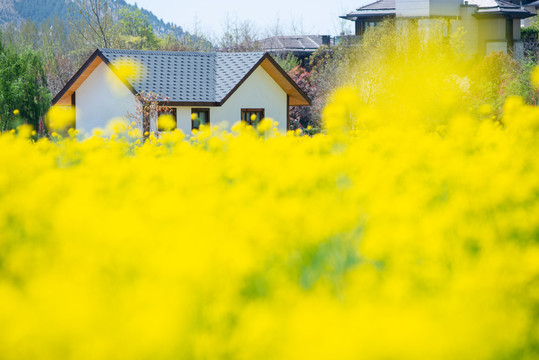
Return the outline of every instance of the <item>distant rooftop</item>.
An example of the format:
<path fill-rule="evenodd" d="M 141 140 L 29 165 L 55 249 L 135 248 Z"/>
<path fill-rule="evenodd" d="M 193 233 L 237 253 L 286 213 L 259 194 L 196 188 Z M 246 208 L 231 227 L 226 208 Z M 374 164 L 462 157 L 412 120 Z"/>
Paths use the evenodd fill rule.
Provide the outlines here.
<path fill-rule="evenodd" d="M 330 36 L 314 35 L 301 35 L 299 36 L 277 36 L 265 39 L 259 41 L 263 50 L 269 52 L 273 52 L 277 51 L 284 52 L 313 52 L 323 45 L 325 40 L 330 42 Z"/>
<path fill-rule="evenodd" d="M 474 5 L 478 6 L 477 15 L 510 15 L 517 18 L 524 18 L 529 17 L 535 15 L 523 8 L 519 5 L 512 3 L 508 1 L 498 0 L 468 0 L 468 5 Z"/>

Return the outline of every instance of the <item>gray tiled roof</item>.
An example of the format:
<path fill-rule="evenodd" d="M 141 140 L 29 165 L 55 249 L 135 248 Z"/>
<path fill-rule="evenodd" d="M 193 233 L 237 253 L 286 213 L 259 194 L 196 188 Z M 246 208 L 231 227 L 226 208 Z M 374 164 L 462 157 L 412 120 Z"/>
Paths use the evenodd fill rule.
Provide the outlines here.
<path fill-rule="evenodd" d="M 501 14 L 512 15 L 518 17 L 528 17 L 533 15 L 527 10 L 522 8 L 518 5 L 512 3 L 508 1 L 500 0 L 469 0 L 468 3 L 470 5 L 474 5 L 478 6 L 477 15 L 497 14 Z"/>
<path fill-rule="evenodd" d="M 99 49 L 105 58 L 114 65 L 133 64 L 139 64 L 136 76 L 128 80 L 136 92 L 153 92 L 168 97 L 169 101 L 187 103 L 193 102 L 220 103 L 263 57 L 264 53 L 204 53 L 182 52 L 147 51 Z"/>

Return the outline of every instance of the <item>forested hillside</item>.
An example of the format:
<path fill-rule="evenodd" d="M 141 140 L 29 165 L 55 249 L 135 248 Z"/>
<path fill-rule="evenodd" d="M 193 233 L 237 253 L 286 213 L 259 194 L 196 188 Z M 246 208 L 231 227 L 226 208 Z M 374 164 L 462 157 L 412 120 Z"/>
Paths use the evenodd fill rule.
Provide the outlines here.
<path fill-rule="evenodd" d="M 34 21 L 38 24 L 45 23 L 50 23 L 57 17 L 65 19 L 69 17 L 70 8 L 72 5 L 72 0 L 0 0 L 0 25 L 13 22 L 22 22 L 28 20 Z M 169 33 L 173 33 L 178 37 L 182 36 L 184 32 L 181 26 L 176 26 L 175 24 L 167 23 L 160 19 L 151 12 L 145 9 L 140 9 L 142 14 L 145 15 L 154 32 L 158 35 L 163 35 Z M 115 10 L 126 8 L 133 10 L 138 8 L 137 6 L 128 4 L 123 0 L 113 0 L 112 5 Z"/>

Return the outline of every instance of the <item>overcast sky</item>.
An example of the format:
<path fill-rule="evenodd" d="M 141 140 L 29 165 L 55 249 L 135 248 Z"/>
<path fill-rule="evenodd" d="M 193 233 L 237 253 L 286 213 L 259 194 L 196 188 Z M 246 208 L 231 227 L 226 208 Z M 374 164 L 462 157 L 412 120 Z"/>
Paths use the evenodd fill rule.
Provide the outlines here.
<path fill-rule="evenodd" d="M 219 36 L 222 32 L 227 14 L 230 19 L 236 18 L 241 21 L 248 20 L 254 22 L 262 33 L 279 23 L 283 33 L 291 33 L 293 29 L 301 29 L 304 34 L 323 34 L 338 35 L 341 29 L 341 21 L 338 16 L 346 13 L 364 4 L 373 1 L 365 0 L 272 0 L 268 1 L 218 0 L 126 0 L 128 3 L 135 4 L 151 11 L 166 22 L 172 22 L 193 33 L 196 21 L 204 34 L 215 37 Z M 348 30 L 353 31 L 352 22 L 345 20 Z"/>

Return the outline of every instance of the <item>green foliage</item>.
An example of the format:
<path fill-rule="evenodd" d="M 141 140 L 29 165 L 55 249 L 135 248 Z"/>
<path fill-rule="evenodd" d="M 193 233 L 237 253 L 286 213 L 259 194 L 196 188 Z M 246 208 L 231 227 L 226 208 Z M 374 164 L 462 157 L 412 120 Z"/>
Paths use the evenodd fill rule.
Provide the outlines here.
<path fill-rule="evenodd" d="M 521 28 L 521 38 L 525 40 L 531 39 L 536 40 L 539 38 L 539 29 L 536 24 L 535 22 L 532 26 Z"/>
<path fill-rule="evenodd" d="M 537 91 L 530 81 L 530 74 L 536 64 L 532 61 L 526 60 L 519 62 L 509 55 L 498 52 L 493 52 L 481 60 L 471 72 L 471 81 L 470 94 L 469 98 L 473 107 L 477 109 L 484 104 L 489 104 L 495 109 L 497 117 L 500 116 L 502 107 L 506 100 L 510 96 L 517 95 L 521 97 L 528 103 L 533 104 L 537 104 L 538 100 L 538 95 Z"/>
<path fill-rule="evenodd" d="M 13 50 L 0 46 L 0 130 L 3 131 L 14 128 L 22 123 L 28 123 L 38 130 L 40 118 L 42 118 L 50 106 L 51 94 L 47 87 L 47 83 L 42 56 L 36 51 L 29 49 L 19 54 Z"/>
<path fill-rule="evenodd" d="M 297 67 L 301 65 L 301 61 L 295 56 L 291 53 L 287 53 L 286 56 L 282 54 L 277 54 L 273 55 L 274 58 L 283 69 L 287 72 L 293 71 L 292 70 Z"/>
<path fill-rule="evenodd" d="M 158 39 L 151 26 L 146 15 L 142 14 L 140 9 L 123 8 L 118 10 L 119 19 L 118 26 L 120 33 L 120 39 L 125 47 L 132 49 L 147 50 L 156 49 L 158 46 Z"/>

